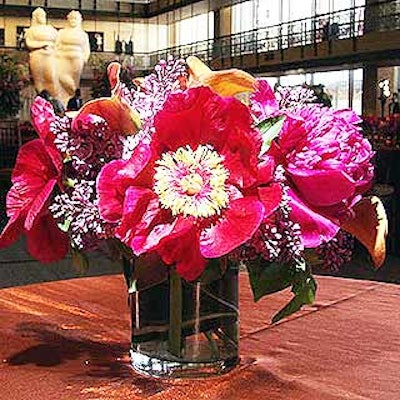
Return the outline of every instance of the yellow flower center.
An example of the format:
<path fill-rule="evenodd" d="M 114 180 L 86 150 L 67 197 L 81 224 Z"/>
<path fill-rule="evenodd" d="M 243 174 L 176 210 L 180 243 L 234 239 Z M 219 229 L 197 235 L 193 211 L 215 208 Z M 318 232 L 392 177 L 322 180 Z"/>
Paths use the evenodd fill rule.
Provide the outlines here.
<path fill-rule="evenodd" d="M 184 177 L 181 181 L 181 185 L 183 190 L 189 195 L 194 195 L 200 192 L 204 184 L 202 177 L 199 174 L 195 173 Z"/>
<path fill-rule="evenodd" d="M 199 145 L 195 151 L 190 146 L 178 148 L 175 152 L 164 153 L 161 158 L 156 163 L 154 179 L 154 191 L 158 195 L 161 206 L 166 209 L 170 209 L 173 215 L 177 215 L 181 214 L 185 216 L 189 215 L 201 218 L 207 218 L 220 213 L 222 209 L 227 207 L 229 199 L 226 183 L 229 174 L 223 165 L 223 158 L 214 150 L 209 146 L 203 145 Z"/>

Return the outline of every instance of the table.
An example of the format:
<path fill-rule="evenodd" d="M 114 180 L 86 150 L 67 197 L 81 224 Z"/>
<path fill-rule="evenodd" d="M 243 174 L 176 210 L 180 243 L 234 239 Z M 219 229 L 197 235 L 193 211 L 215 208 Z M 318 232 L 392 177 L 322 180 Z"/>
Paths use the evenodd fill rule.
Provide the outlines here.
<path fill-rule="evenodd" d="M 241 291 L 241 365 L 228 375 L 207 380 L 170 382 L 145 378 L 131 371 L 127 357 L 130 335 L 129 317 L 123 277 L 118 275 L 68 280 L 0 290 L 0 400 L 76 400 L 161 399 L 166 400 L 201 399 L 251 399 L 328 400 L 346 399 L 357 400 L 399 400 L 400 393 L 400 286 L 375 282 L 318 276 L 319 291 L 316 303 L 286 320 L 273 326 L 268 322 L 273 314 L 290 298 L 290 292 L 286 291 L 267 297 L 254 305 L 251 296 L 247 275 L 243 272 L 240 279 Z"/>

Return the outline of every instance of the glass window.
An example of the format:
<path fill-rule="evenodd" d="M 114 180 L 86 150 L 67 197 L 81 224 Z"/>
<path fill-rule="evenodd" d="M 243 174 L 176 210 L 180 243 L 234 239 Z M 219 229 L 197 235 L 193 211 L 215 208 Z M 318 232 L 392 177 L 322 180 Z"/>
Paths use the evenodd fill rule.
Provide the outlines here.
<path fill-rule="evenodd" d="M 259 0 L 257 8 L 257 27 L 267 27 L 280 24 L 280 2 L 270 2 L 263 0 Z"/>
<path fill-rule="evenodd" d="M 340 71 L 319 72 L 314 74 L 314 85 L 318 85 L 320 84 L 324 86 L 324 91 L 330 96 L 333 108 L 349 108 L 349 70 L 342 70 Z"/>
<path fill-rule="evenodd" d="M 306 75 L 304 74 L 294 74 L 296 75 L 291 75 L 281 76 L 280 79 L 280 85 L 283 86 L 298 86 L 304 84 L 306 81 Z"/>
<path fill-rule="evenodd" d="M 213 14 L 211 11 L 210 13 L 202 14 L 181 20 L 176 23 L 176 31 L 177 45 L 185 45 L 213 38 L 214 30 L 214 21 Z"/>
<path fill-rule="evenodd" d="M 318 0 L 316 6 L 316 14 L 325 14 L 330 12 L 330 0 Z"/>
<path fill-rule="evenodd" d="M 232 6 L 232 34 L 239 33 L 251 30 L 256 28 L 255 17 L 256 16 L 255 11 L 255 6 L 254 1 L 245 1 L 247 2 L 240 3 Z"/>
<path fill-rule="evenodd" d="M 359 115 L 363 114 L 362 113 L 362 96 L 363 74 L 363 69 L 361 68 L 353 70 L 353 92 L 352 109 Z"/>

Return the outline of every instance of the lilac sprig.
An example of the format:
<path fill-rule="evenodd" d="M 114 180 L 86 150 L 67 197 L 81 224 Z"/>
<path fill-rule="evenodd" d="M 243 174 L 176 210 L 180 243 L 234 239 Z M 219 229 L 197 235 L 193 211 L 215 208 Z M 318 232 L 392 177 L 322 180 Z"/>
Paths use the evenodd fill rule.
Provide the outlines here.
<path fill-rule="evenodd" d="M 172 56 L 168 56 L 167 60 L 160 60 L 158 64 L 154 67 L 154 72 L 147 76 L 136 90 L 132 92 L 132 97 L 131 106 L 139 113 L 142 123 L 142 130 L 151 135 L 155 115 L 161 110 L 169 94 L 180 89 L 180 79 L 187 77 L 187 71 L 185 61 L 181 59 L 176 59 Z"/>
<path fill-rule="evenodd" d="M 49 207 L 54 217 L 60 224 L 64 230 L 68 231 L 72 245 L 78 249 L 92 249 L 98 245 L 98 241 L 112 236 L 113 232 L 113 226 L 103 220 L 100 216 L 96 198 L 94 193 L 95 181 L 83 181 L 75 184 L 68 192 L 56 196 L 53 202 Z"/>
<path fill-rule="evenodd" d="M 296 87 L 278 87 L 277 89 L 276 96 L 279 102 L 279 109 L 287 111 L 294 111 L 297 109 L 302 108 L 305 104 L 312 103 L 316 98 L 313 91 L 311 89 L 301 86 Z"/>
<path fill-rule="evenodd" d="M 342 230 L 341 229 L 333 239 L 328 242 L 322 244 L 314 250 L 318 256 L 321 262 L 319 265 L 320 268 L 324 270 L 334 272 L 338 272 L 343 266 L 345 264 L 351 261 L 352 256 L 354 247 L 354 238 L 349 234 Z"/>
<path fill-rule="evenodd" d="M 61 152 L 67 154 L 68 158 L 72 161 L 73 172 L 71 177 L 80 179 L 93 180 L 98 174 L 102 166 L 111 161 L 122 157 L 124 149 L 124 138 L 114 133 L 110 128 L 105 120 L 98 115 L 90 114 L 72 122 L 69 117 L 58 118 L 50 125 L 50 129 L 55 136 L 55 145 Z"/>
<path fill-rule="evenodd" d="M 291 209 L 288 196 L 284 194 L 279 208 L 268 220 L 266 223 L 262 224 L 250 240 L 232 253 L 232 258 L 238 261 L 243 262 L 254 260 L 259 257 L 263 258 L 266 262 L 290 263 L 295 259 L 301 259 L 303 254 L 304 248 L 301 239 L 301 230 L 299 224 L 291 221 L 290 216 Z"/>

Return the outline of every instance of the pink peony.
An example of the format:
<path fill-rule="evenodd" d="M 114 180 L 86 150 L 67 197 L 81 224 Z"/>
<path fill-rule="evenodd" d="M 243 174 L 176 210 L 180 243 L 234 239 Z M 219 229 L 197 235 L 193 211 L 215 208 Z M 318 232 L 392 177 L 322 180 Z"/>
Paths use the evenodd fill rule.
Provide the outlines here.
<path fill-rule="evenodd" d="M 288 179 L 289 191 L 292 209 L 291 218 L 301 225 L 303 242 L 306 247 L 315 247 L 333 238 L 338 231 L 341 223 L 346 219 L 352 206 L 360 199 L 360 195 L 369 188 L 373 177 L 373 168 L 371 161 L 373 154 L 370 143 L 363 138 L 357 125 L 361 120 L 352 110 L 344 110 L 336 111 L 316 105 L 309 105 L 295 111 L 294 119 L 289 116 L 276 143 L 271 147 L 270 154 L 278 158 L 285 168 Z"/>
<path fill-rule="evenodd" d="M 119 224 L 114 235 L 134 250 L 136 255 L 156 251 L 167 265 L 176 265 L 178 273 L 188 280 L 194 280 L 203 272 L 209 258 L 217 258 L 225 255 L 250 239 L 265 218 L 278 207 L 281 199 L 280 185 L 272 182 L 274 167 L 273 159 L 267 157 L 262 161 L 258 157 L 261 147 L 261 136 L 252 129 L 249 110 L 234 98 L 222 98 L 203 86 L 180 93 L 170 95 L 162 111 L 157 114 L 155 120 L 155 132 L 151 143 L 142 143 L 135 150 L 130 160 L 115 160 L 102 168 L 97 183 L 100 213 L 106 221 Z"/>

